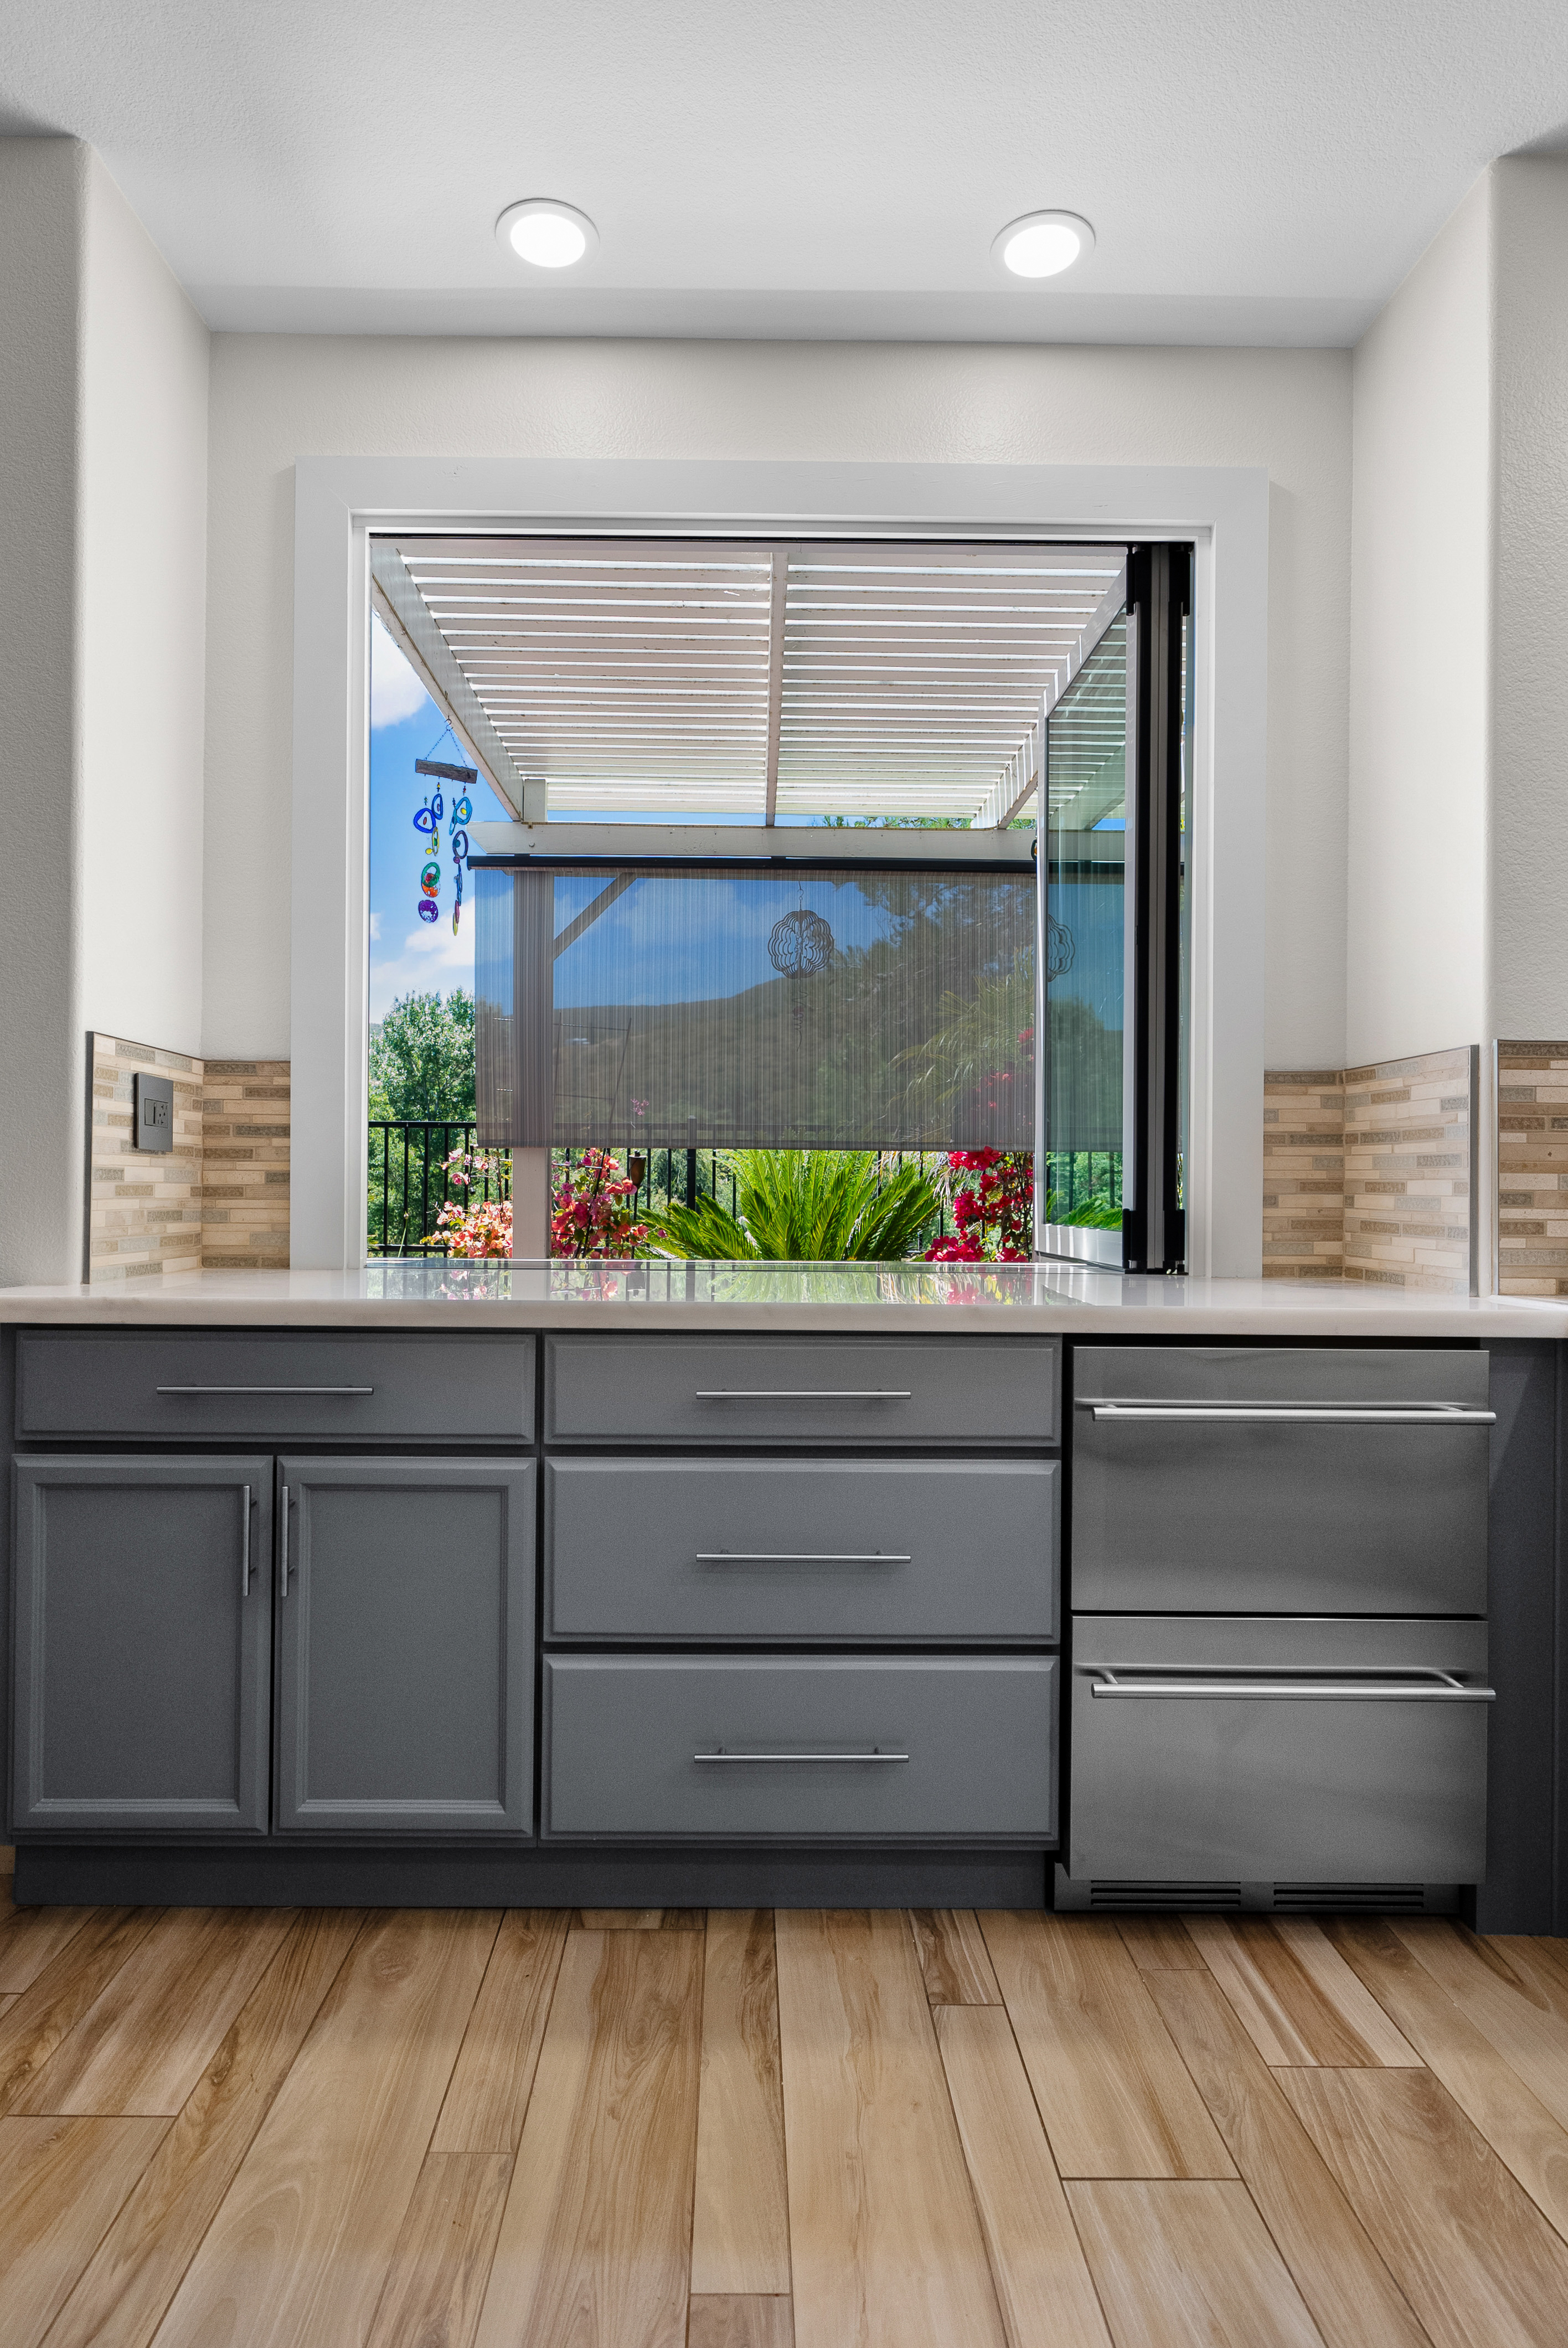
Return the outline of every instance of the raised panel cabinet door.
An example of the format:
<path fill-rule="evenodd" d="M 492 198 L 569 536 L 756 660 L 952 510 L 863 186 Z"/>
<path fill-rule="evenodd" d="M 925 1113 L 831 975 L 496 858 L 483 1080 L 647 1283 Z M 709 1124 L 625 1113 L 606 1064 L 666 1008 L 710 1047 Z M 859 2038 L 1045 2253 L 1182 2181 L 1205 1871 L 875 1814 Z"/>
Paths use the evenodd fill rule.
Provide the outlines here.
<path fill-rule="evenodd" d="M 263 1834 L 267 1829 L 272 1466 L 270 1457 L 53 1457 L 15 1459 L 13 1483 L 16 1603 L 14 1669 L 14 1827 L 23 1835 L 153 1833 L 162 1836 Z"/>
<path fill-rule="evenodd" d="M 416 1836 L 530 1835 L 532 1819 L 536 1470 L 533 1461 L 288 1457 L 279 1461 L 277 1827 L 282 1831 Z"/>

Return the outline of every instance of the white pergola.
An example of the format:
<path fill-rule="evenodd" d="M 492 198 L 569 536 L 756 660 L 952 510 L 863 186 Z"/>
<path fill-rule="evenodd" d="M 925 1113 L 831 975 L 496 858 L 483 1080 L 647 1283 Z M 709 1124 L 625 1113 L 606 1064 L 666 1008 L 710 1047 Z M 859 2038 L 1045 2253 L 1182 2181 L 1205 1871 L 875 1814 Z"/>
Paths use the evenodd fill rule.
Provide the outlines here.
<path fill-rule="evenodd" d="M 372 593 L 378 612 L 500 798 L 519 822 L 610 812 L 682 819 L 725 818 L 765 826 L 826 816 L 963 818 L 975 827 L 1003 827 L 1036 800 L 1045 719 L 1123 604 L 1125 548 L 1069 543 L 876 542 L 395 535 L 371 540 Z"/>

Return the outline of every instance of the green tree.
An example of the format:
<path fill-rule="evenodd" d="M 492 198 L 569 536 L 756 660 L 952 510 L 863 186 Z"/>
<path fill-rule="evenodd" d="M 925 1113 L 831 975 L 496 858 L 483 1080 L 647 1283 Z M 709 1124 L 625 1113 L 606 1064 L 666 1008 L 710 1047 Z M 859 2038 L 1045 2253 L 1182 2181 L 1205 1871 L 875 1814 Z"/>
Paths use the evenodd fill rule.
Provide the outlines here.
<path fill-rule="evenodd" d="M 411 994 L 394 1002 L 371 1045 L 369 1076 L 371 1119 L 473 1121 L 475 1115 L 475 1006 L 471 994 L 458 987 L 445 1001 L 438 994 Z"/>

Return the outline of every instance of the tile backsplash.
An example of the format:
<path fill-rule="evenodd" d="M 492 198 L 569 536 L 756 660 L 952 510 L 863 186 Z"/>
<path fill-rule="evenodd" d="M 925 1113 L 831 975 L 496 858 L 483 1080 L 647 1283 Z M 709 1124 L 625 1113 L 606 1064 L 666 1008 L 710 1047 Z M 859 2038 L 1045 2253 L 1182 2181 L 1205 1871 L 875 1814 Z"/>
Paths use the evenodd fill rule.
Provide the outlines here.
<path fill-rule="evenodd" d="M 1500 1040 L 1497 1045 L 1498 1145 L 1498 1285 L 1501 1293 L 1530 1297 L 1568 1296 L 1568 1041 Z"/>
<path fill-rule="evenodd" d="M 1273 1071 L 1266 1075 L 1263 1263 L 1266 1279 L 1327 1280 L 1464 1294 L 1472 1285 L 1474 1159 L 1479 1117 L 1479 1056 L 1474 1047 L 1464 1047 L 1344 1070 Z"/>
<path fill-rule="evenodd" d="M 290 1063 L 283 1061 L 205 1061 L 98 1033 L 90 1036 L 91 1078 L 87 1223 L 87 1279 L 93 1284 L 146 1279 L 204 1268 L 286 1268 L 289 1261 Z M 174 1091 L 173 1148 L 167 1155 L 137 1151 L 132 1139 L 132 1081 L 138 1071 L 169 1078 Z"/>

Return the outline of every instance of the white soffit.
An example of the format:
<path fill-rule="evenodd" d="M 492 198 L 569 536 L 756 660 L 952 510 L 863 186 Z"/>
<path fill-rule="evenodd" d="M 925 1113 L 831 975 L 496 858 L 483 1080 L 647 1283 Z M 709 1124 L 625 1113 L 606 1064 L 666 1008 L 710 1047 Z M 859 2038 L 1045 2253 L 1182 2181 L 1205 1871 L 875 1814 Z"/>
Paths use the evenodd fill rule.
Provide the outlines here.
<path fill-rule="evenodd" d="M 995 824 L 1027 810 L 1036 780 L 1041 720 L 1120 604 L 1124 548 L 1071 544 L 559 540 L 403 535 L 374 541 L 373 572 L 450 706 L 469 712 L 468 734 L 488 733 L 496 753 L 486 761 L 518 813 L 521 786 L 542 778 L 552 815 L 600 812 L 793 819 L 922 815 Z"/>

